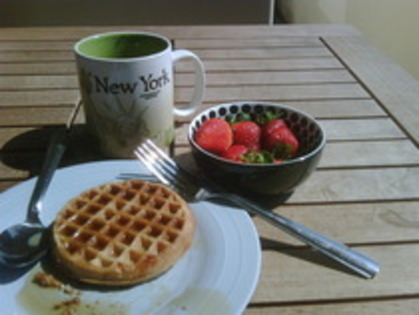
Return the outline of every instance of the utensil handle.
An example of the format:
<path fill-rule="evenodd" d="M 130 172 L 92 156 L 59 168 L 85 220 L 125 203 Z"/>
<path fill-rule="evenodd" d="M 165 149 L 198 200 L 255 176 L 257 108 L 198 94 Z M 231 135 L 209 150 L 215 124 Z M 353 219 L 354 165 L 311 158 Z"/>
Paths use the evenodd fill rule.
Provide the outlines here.
<path fill-rule="evenodd" d="M 372 259 L 361 253 L 351 249 L 345 245 L 329 238 L 304 226 L 278 214 L 268 210 L 251 201 L 236 194 L 222 193 L 215 193 L 214 196 L 218 195 L 244 208 L 250 213 L 260 217 L 272 224 L 280 228 L 285 232 L 324 254 L 336 261 L 346 266 L 366 278 L 372 278 L 378 273 L 380 268 L 378 263 Z"/>
<path fill-rule="evenodd" d="M 61 130 L 53 135 L 43 164 L 39 175 L 36 181 L 35 186 L 33 191 L 29 202 L 27 215 L 26 222 L 35 223 L 41 224 L 39 217 L 39 213 L 41 208 L 42 200 L 49 185 L 55 171 L 58 166 L 61 159 L 66 148 L 64 142 L 67 134 L 67 130 Z"/>

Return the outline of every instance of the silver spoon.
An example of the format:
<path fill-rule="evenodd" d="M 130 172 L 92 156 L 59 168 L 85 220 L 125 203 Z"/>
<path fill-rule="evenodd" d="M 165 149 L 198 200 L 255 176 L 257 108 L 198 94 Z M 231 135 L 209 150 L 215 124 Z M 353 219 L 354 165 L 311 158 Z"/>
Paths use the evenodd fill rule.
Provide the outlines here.
<path fill-rule="evenodd" d="M 0 262 L 10 267 L 23 268 L 39 260 L 47 252 L 47 246 L 43 246 L 43 240 L 46 228 L 42 223 L 39 217 L 40 212 L 42 208 L 42 201 L 49 184 L 65 150 L 64 139 L 65 141 L 66 131 L 60 131 L 54 135 L 49 146 L 41 171 L 37 180 L 28 205 L 26 220 L 22 223 L 14 225 L 3 231 L 0 235 Z"/>

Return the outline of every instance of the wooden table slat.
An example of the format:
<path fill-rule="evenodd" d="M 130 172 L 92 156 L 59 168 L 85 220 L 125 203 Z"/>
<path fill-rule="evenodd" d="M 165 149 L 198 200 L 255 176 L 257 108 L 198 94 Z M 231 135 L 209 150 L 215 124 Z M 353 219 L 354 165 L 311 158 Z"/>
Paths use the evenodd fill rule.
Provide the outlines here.
<path fill-rule="evenodd" d="M 419 201 L 404 202 L 402 201 L 395 201 L 393 202 L 351 203 L 333 203 L 317 205 L 290 204 L 278 205 L 275 209 L 276 212 L 336 239 L 352 246 L 373 246 L 376 244 L 394 244 L 415 243 L 419 238 L 419 229 L 417 228 L 419 224 Z M 280 230 L 269 224 L 259 218 L 255 218 L 256 227 L 262 238 L 278 242 L 274 245 L 278 248 L 288 248 L 294 246 L 300 247 L 305 246 L 301 242 L 289 236 Z"/>
<path fill-rule="evenodd" d="M 29 28 L 25 27 L 11 28 L 0 30 L 0 40 L 54 40 L 75 40 L 92 34 L 113 31 L 127 31 L 125 30 L 158 32 L 171 38 L 182 39 L 236 39 L 240 38 L 245 39 L 281 37 L 284 36 L 290 37 L 299 36 L 315 36 L 338 35 L 342 36 L 359 35 L 359 31 L 348 25 L 342 24 L 325 24 L 323 25 L 312 25 L 308 27 L 304 25 L 284 25 L 279 28 L 274 28 L 264 25 L 244 25 L 240 27 L 224 25 L 225 26 L 160 26 L 120 26 L 60 27 L 35 27 Z"/>
<path fill-rule="evenodd" d="M 319 170 L 313 174 L 310 178 L 297 189 L 287 202 L 292 203 L 310 203 L 345 202 L 366 202 L 382 200 L 417 200 L 419 197 L 419 191 L 415 188 L 419 186 L 419 167 L 401 167 L 399 168 L 381 168 L 341 170 Z"/>
<path fill-rule="evenodd" d="M 417 80 L 407 73 L 399 66 L 395 64 L 387 58 L 377 53 L 374 48 L 359 37 L 348 37 L 343 40 L 338 38 L 330 37 L 325 38 L 325 39 L 330 48 L 336 52 L 344 63 L 350 63 L 352 72 L 363 82 L 379 101 L 403 127 L 410 135 L 418 146 L 419 144 L 419 130 L 417 127 L 419 124 L 419 85 Z"/>
<path fill-rule="evenodd" d="M 206 92 L 205 99 L 206 102 L 225 102 L 243 100 L 267 100 L 284 102 L 290 100 L 314 100 L 318 99 L 322 100 L 331 99 L 368 99 L 369 95 L 357 84 L 345 83 L 340 84 L 284 85 L 272 86 L 268 85 L 256 86 L 213 87 L 209 87 Z M 188 102 L 192 93 L 192 88 L 184 88 L 176 90 L 175 99 L 178 102 Z"/>
<path fill-rule="evenodd" d="M 382 297 L 382 299 L 394 296 L 396 291 L 398 296 L 409 296 L 418 292 L 419 286 L 417 280 L 419 276 L 419 269 L 416 262 L 419 258 L 419 243 L 410 245 L 395 245 L 355 248 L 370 255 L 382 263 L 383 272 L 372 281 L 366 281 L 353 275 L 346 274 L 337 266 L 326 259 L 310 252 L 298 249 L 282 250 L 268 250 L 264 252 L 261 278 L 252 301 L 253 303 L 274 302 L 315 302 L 328 301 L 332 295 L 337 300 L 350 300 Z M 288 270 L 282 273 L 281 270 Z M 397 259 L 391 258 L 395 256 Z"/>
<path fill-rule="evenodd" d="M 415 165 L 419 166 L 419 154 L 416 147 L 409 140 L 398 140 L 394 141 L 378 141 L 338 142 L 329 143 L 327 147 L 326 147 L 319 165 L 320 168 L 325 167 L 331 168 L 346 167 L 364 167 L 385 166 Z"/>

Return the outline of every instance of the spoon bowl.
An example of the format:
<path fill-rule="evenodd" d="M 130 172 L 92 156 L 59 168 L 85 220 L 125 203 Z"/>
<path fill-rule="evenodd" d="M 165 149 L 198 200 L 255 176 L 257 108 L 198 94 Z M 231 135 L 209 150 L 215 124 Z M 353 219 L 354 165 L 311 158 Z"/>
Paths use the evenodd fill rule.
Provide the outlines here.
<path fill-rule="evenodd" d="M 17 224 L 10 227 L 3 231 L 0 235 L 0 262 L 10 267 L 22 268 L 32 264 L 40 259 L 45 255 L 47 248 L 43 242 L 47 229 L 42 223 L 39 218 L 39 214 L 42 208 L 42 201 L 54 173 L 60 161 L 65 150 L 64 140 L 67 132 L 59 132 L 53 136 L 52 140 L 50 145 L 42 168 L 29 202 L 26 219 L 23 223 Z"/>
<path fill-rule="evenodd" d="M 15 267 L 23 267 L 31 263 L 39 260 L 45 254 L 47 247 L 42 245 L 44 239 L 46 227 L 42 225 L 24 222 L 10 227 L 0 234 L 0 261 L 8 266 L 12 265 Z"/>

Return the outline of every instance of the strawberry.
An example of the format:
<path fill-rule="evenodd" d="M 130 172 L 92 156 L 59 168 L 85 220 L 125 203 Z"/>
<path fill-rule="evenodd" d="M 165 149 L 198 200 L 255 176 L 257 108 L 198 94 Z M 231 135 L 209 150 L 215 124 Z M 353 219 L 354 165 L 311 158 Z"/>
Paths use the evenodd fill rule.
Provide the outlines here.
<path fill-rule="evenodd" d="M 244 162 L 244 156 L 248 151 L 249 150 L 246 146 L 239 144 L 233 144 L 232 146 L 228 148 L 226 152 L 225 152 L 220 156 L 226 159 L 238 162 Z"/>
<path fill-rule="evenodd" d="M 253 149 L 258 149 L 261 136 L 261 129 L 255 122 L 251 121 L 243 121 L 232 124 L 231 126 L 233 133 L 233 144 L 240 144 Z"/>
<path fill-rule="evenodd" d="M 201 125 L 197 131 L 195 136 L 195 140 L 200 147 L 213 153 L 217 154 L 221 154 L 225 152 L 232 144 L 233 138 L 233 134 L 230 126 L 225 120 L 217 118 L 212 118 L 207 120 Z"/>
<path fill-rule="evenodd" d="M 282 127 L 286 126 L 286 124 L 283 119 L 274 119 L 272 120 L 263 126 L 262 131 L 262 137 L 265 138 L 266 138 L 276 130 Z"/>
<path fill-rule="evenodd" d="M 299 147 L 299 143 L 297 139 L 288 127 L 284 126 L 277 129 L 267 136 L 264 140 L 264 149 L 273 152 L 275 159 L 280 159 L 293 157 L 297 151 Z"/>

